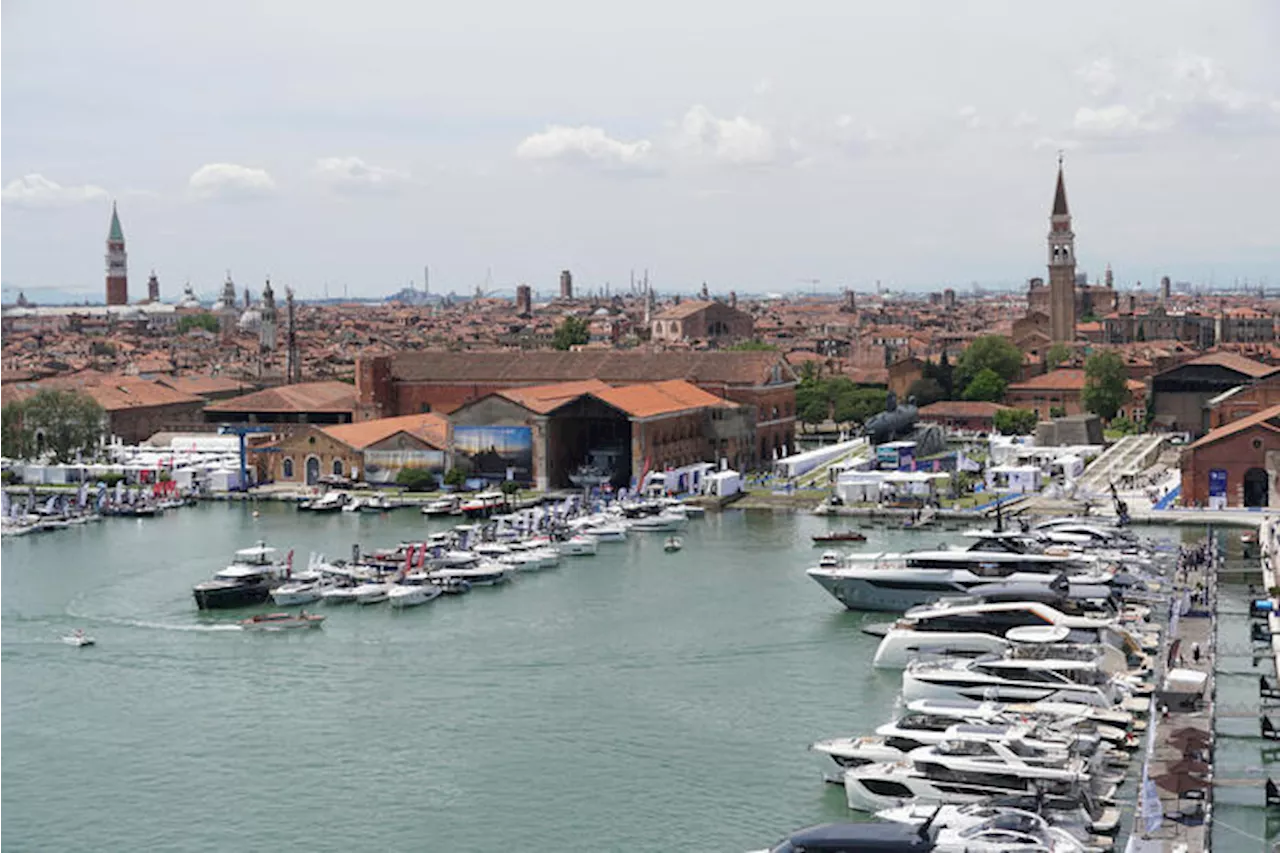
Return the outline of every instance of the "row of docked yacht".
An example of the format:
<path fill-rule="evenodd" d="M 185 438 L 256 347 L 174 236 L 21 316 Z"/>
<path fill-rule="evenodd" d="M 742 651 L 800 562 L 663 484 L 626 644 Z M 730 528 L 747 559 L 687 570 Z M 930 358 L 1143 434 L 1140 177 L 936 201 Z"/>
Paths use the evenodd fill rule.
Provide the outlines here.
<path fill-rule="evenodd" d="M 1156 547 L 1122 530 L 1076 519 L 1062 519 L 1013 531 L 970 531 L 968 547 L 844 557 L 830 553 L 808 574 L 849 609 L 901 611 L 894 622 L 863 627 L 881 640 L 875 658 L 876 667 L 902 669 L 902 712 L 870 734 L 823 739 L 810 746 L 823 765 L 823 779 L 843 785 L 850 809 L 877 814 L 885 824 L 840 824 L 806 830 L 858 849 L 1073 851 L 1110 849 L 1121 816 L 1115 800 L 1150 705 L 1152 661 L 1160 642 L 1147 604 L 1136 600 L 1157 587 L 1167 559 Z M 774 850 L 808 849 L 791 837 Z M 875 846 L 895 836 L 916 846 Z M 1022 826 L 1027 832 L 995 831 L 1004 824 Z"/>
<path fill-rule="evenodd" d="M 628 531 L 681 529 L 693 513 L 676 500 L 627 504 L 616 503 L 601 512 L 577 512 L 574 506 L 548 511 L 541 508 L 493 517 L 482 523 L 458 525 L 449 531 L 436 533 L 419 542 L 406 542 L 365 555 L 355 549 L 350 562 L 332 561 L 312 554 L 305 569 L 295 572 L 291 552 L 284 558 L 264 542 L 236 552 L 231 563 L 210 580 L 194 585 L 193 594 L 200 610 L 251 606 L 270 600 L 281 606 L 297 606 L 317 602 L 371 604 L 387 602 L 394 607 L 408 607 L 427 603 L 442 595 L 464 593 L 474 586 L 504 584 L 516 573 L 554 568 L 565 558 L 596 556 L 601 543 L 626 542 Z"/>

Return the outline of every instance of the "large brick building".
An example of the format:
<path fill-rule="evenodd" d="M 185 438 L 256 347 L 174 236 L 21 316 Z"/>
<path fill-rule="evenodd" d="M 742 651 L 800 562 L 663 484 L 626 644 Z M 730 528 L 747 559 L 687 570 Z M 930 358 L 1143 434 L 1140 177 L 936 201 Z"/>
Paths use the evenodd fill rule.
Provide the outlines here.
<path fill-rule="evenodd" d="M 654 341 L 674 342 L 700 340 L 723 343 L 752 338 L 754 325 L 751 315 L 723 303 L 715 301 L 687 301 L 664 309 L 651 319 L 651 336 Z"/>
<path fill-rule="evenodd" d="M 1231 507 L 1251 507 L 1280 506 L 1280 406 L 1274 406 L 1214 429 L 1183 450 L 1181 460 L 1181 501 L 1188 506 L 1210 506 L 1216 502 Z"/>
<path fill-rule="evenodd" d="M 445 452 L 447 421 L 434 413 L 381 419 L 362 423 L 327 426 L 306 425 L 287 427 L 288 431 L 269 442 L 254 447 L 253 457 L 260 481 L 267 481 L 315 484 L 321 477 L 338 476 L 380 483 L 392 482 L 400 469 L 409 466 L 422 468 L 438 473 L 443 473 L 447 457 Z"/>
<path fill-rule="evenodd" d="M 1004 402 L 1011 406 L 1033 410 L 1039 418 L 1046 419 L 1053 416 L 1054 410 L 1059 410 L 1064 415 L 1077 415 L 1087 413 L 1082 398 L 1086 380 L 1085 370 L 1080 368 L 1060 368 L 1007 386 Z M 1127 381 L 1129 396 L 1117 413 L 1117 417 L 1127 417 L 1138 422 L 1143 418 L 1145 405 L 1145 387 L 1143 383 L 1131 379 Z"/>
<path fill-rule="evenodd" d="M 1264 364 L 1230 352 L 1213 352 L 1182 363 L 1152 376 L 1152 405 L 1155 415 L 1155 424 L 1165 429 L 1190 432 L 1194 435 L 1204 434 L 1210 427 L 1209 402 L 1215 398 L 1235 388 L 1247 385 L 1280 372 L 1280 368 Z"/>
<path fill-rule="evenodd" d="M 390 355 L 359 356 L 356 365 L 357 420 L 428 412 L 449 413 L 486 395 L 526 386 L 593 380 L 615 387 L 682 379 L 713 395 L 747 407 L 753 435 L 751 450 L 738 463 L 747 469 L 794 449 L 796 376 L 783 357 L 775 352 L 529 352 L 492 351 L 482 352 L 409 351 Z"/>
<path fill-rule="evenodd" d="M 156 433 L 193 427 L 202 422 L 201 411 L 206 402 L 200 397 L 181 392 L 152 381 L 132 376 L 85 371 L 77 374 L 34 382 L 20 382 L 3 385 L 3 402 L 22 401 L 46 388 L 82 392 L 93 398 L 105 410 L 104 436 L 118 438 L 126 444 L 141 443 Z"/>

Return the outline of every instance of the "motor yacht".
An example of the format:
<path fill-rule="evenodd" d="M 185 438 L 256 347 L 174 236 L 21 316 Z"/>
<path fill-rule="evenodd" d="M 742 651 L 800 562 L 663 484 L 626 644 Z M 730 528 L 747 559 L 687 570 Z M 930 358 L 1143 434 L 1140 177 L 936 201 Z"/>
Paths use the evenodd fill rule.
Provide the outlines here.
<path fill-rule="evenodd" d="M 485 562 L 470 568 L 453 568 L 433 569 L 429 574 L 433 581 L 464 581 L 473 586 L 483 585 L 488 586 L 498 585 L 510 581 L 512 568 L 495 562 Z"/>
<path fill-rule="evenodd" d="M 1049 605 L 1038 602 L 981 602 L 943 599 L 931 605 L 924 605 L 908 610 L 882 638 L 872 664 L 879 668 L 901 668 L 921 654 L 938 653 L 961 656 L 971 656 L 1002 652 L 1014 642 L 1015 629 L 1061 629 L 1042 639 L 1051 642 L 1096 643 L 1114 658 L 1116 668 L 1127 665 L 1138 666 L 1145 663 L 1140 657 L 1144 649 L 1154 651 L 1158 646 L 1158 636 L 1140 637 L 1112 619 L 1069 616 Z M 1040 639 L 1024 630 L 1020 635 L 1025 638 Z"/>
<path fill-rule="evenodd" d="M 346 581 L 325 589 L 321 594 L 321 601 L 326 604 L 351 604 L 356 600 L 356 590 L 362 584 L 352 581 Z"/>
<path fill-rule="evenodd" d="M 455 496 L 449 495 L 444 497 L 433 500 L 421 507 L 420 513 L 427 516 L 441 516 L 454 514 L 458 512 L 459 504 L 459 499 Z"/>
<path fill-rule="evenodd" d="M 1130 695 L 1127 685 L 1107 674 L 1096 661 L 1086 660 L 1023 658 L 990 656 L 970 660 L 916 661 L 905 667 L 903 678 L 903 697 L 908 701 L 925 698 L 982 700 L 1008 702 L 1034 702 L 1047 701 L 1075 703 L 1107 708 L 1117 705 Z"/>
<path fill-rule="evenodd" d="M 193 588 L 193 594 L 199 609 L 216 609 L 238 607 L 263 603 L 268 599 L 271 591 L 281 584 L 288 569 L 287 563 L 276 560 L 277 551 L 261 542 L 253 547 L 237 551 L 230 565 L 216 573 L 212 580 L 196 584 Z"/>
<path fill-rule="evenodd" d="M 946 595 L 964 594 L 974 586 L 994 582 L 1050 584 L 1063 575 L 1091 583 L 1107 583 L 1113 572 L 1071 558 L 1037 554 L 1015 554 L 1003 551 L 930 550 L 899 553 L 860 553 L 836 558 L 834 566 L 826 553 L 820 566 L 808 570 L 807 574 L 850 610 L 902 611 Z"/>
<path fill-rule="evenodd" d="M 872 812 L 913 802 L 952 803 L 980 802 L 993 797 L 1033 794 L 1038 791 L 1057 796 L 1079 796 L 1080 791 L 1093 785 L 1086 762 L 1081 758 L 1058 754 L 1047 756 L 1034 750 L 1032 755 L 1025 755 L 1010 743 L 961 738 L 913 750 L 904 761 L 871 764 L 853 768 L 845 772 L 846 798 L 850 809 Z"/>
<path fill-rule="evenodd" d="M 1114 845 L 1113 839 L 1106 837 L 1118 829 L 1122 811 L 1117 806 L 1102 806 L 1087 790 L 1082 797 L 1058 798 L 1036 795 L 1000 797 L 981 802 L 962 805 L 929 803 L 914 803 L 876 811 L 875 816 L 881 820 L 918 826 L 927 822 L 960 828 L 979 824 L 1003 812 L 1014 810 L 1040 816 L 1087 845 L 1087 849 L 1108 850 Z"/>
<path fill-rule="evenodd" d="M 387 601 L 392 585 L 390 581 L 376 580 L 368 580 L 354 587 L 351 593 L 352 598 L 357 604 L 366 605 L 375 604 Z"/>
<path fill-rule="evenodd" d="M 469 499 L 459 504 L 459 511 L 468 518 L 482 518 L 490 515 L 505 506 L 505 495 L 498 491 L 487 491 L 477 493 Z"/>
<path fill-rule="evenodd" d="M 861 823 L 828 823 L 797 830 L 771 847 L 750 853 L 821 853 L 826 850 L 835 853 L 851 853 L 855 851 L 873 851 L 877 853 L 938 853 L 928 825 L 918 826 L 901 823 Z"/>
<path fill-rule="evenodd" d="M 604 517 L 598 516 L 583 518 L 579 524 L 570 524 L 579 534 L 591 537 L 599 542 L 624 542 L 627 538 L 627 526 L 617 521 L 611 521 Z"/>
<path fill-rule="evenodd" d="M 445 593 L 439 585 L 432 583 L 427 575 L 416 575 L 410 574 L 399 582 L 391 584 L 387 594 L 388 604 L 393 608 L 401 608 L 417 606 L 434 600 Z"/>
<path fill-rule="evenodd" d="M 307 613 L 304 609 L 297 614 L 283 612 L 260 614 L 241 621 L 240 625 L 244 630 L 259 631 L 280 631 L 315 628 L 319 628 L 325 619 L 324 615 Z"/>
<path fill-rule="evenodd" d="M 664 510 L 655 515 L 638 518 L 630 522 L 630 529 L 637 532 L 674 532 L 684 529 L 689 521 L 685 515 Z"/>
<path fill-rule="evenodd" d="M 570 538 L 557 544 L 558 552 L 564 556 L 593 556 L 597 554 L 598 543 L 595 538 L 583 535 L 575 535 Z"/>
<path fill-rule="evenodd" d="M 299 510 L 322 513 L 340 512 L 349 499 L 348 493 L 338 490 L 327 492 L 323 495 L 313 500 L 303 502 L 298 505 Z"/>
<path fill-rule="evenodd" d="M 320 601 L 326 589 L 334 585 L 335 581 L 321 571 L 309 569 L 302 572 L 295 573 L 282 584 L 271 591 L 270 596 L 274 603 L 281 606 L 295 606 Z"/>
<path fill-rule="evenodd" d="M 1111 847 L 1111 840 L 1083 833 L 1076 835 L 1067 829 L 1053 825 L 1035 811 L 977 803 L 962 806 L 952 805 L 921 804 L 877 811 L 876 817 L 889 822 L 919 826 L 928 821 L 935 831 L 935 842 L 941 846 L 954 846 L 959 850 L 974 851 L 992 850 L 991 842 L 1018 845 L 1015 849 L 1048 853 L 1078 853 Z"/>

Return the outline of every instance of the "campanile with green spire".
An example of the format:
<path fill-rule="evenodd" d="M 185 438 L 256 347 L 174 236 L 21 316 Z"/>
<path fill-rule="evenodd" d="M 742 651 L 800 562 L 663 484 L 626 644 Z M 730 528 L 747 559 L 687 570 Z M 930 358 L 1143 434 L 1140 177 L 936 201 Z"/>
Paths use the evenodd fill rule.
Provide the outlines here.
<path fill-rule="evenodd" d="M 127 257 L 125 247 L 125 241 L 115 202 L 113 201 L 111 221 L 107 239 L 106 266 L 106 305 L 124 305 L 128 303 L 127 266 Z"/>

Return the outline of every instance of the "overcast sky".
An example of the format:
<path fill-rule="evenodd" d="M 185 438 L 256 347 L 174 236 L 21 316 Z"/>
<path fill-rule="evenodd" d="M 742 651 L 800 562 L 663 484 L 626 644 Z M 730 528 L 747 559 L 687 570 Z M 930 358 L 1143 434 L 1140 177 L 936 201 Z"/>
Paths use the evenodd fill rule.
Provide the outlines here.
<path fill-rule="evenodd" d="M 3 278 L 6 288 L 56 288 L 102 298 L 104 244 L 112 199 L 117 199 L 128 244 L 131 297 L 142 295 L 151 267 L 171 300 L 188 279 L 202 296 L 214 296 L 225 273 L 258 291 L 266 275 L 307 295 L 384 295 L 431 271 L 432 291 L 471 293 L 489 277 L 495 290 L 523 282 L 550 293 L 562 268 L 572 268 L 579 287 L 627 287 L 630 271 L 646 268 L 659 290 L 778 291 L 875 287 L 930 288 L 1018 282 L 1042 274 L 1057 150 L 1064 149 L 1081 266 L 1095 276 L 1110 262 L 1119 281 L 1267 279 L 1280 287 L 1280 2 L 919 3 L 905 2 L 528 2 L 414 3 L 91 1 L 5 0 L 2 25 Z"/>

